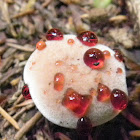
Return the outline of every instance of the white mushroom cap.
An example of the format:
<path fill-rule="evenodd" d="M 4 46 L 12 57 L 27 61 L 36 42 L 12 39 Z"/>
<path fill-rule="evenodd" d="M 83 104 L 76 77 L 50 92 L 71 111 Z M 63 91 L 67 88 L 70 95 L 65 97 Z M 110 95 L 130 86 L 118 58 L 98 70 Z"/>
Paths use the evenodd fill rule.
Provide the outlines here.
<path fill-rule="evenodd" d="M 26 84 L 28 84 L 31 96 L 35 104 L 39 110 L 47 119 L 56 124 L 64 127 L 71 128 L 76 128 L 76 125 L 79 118 L 70 110 L 65 107 L 62 103 L 65 93 L 68 88 L 72 88 L 77 92 L 82 95 L 89 95 L 91 88 L 97 89 L 99 82 L 109 87 L 111 91 L 116 88 L 121 90 L 128 94 L 127 90 L 126 81 L 126 77 L 125 70 L 123 62 L 119 62 L 114 56 L 115 52 L 111 49 L 105 45 L 97 44 L 96 46 L 90 47 L 84 45 L 79 41 L 75 35 L 64 35 L 64 39 L 57 41 L 52 41 L 46 40 L 46 47 L 42 50 L 35 50 L 30 57 L 25 67 L 24 72 L 24 79 Z M 94 126 L 102 124 L 110 120 L 116 116 L 120 111 L 115 111 L 110 101 L 104 102 L 98 101 L 96 96 L 93 96 L 92 102 L 86 115 L 88 117 L 89 117 Z M 105 59 L 105 63 L 103 68 L 94 70 L 87 66 L 83 61 L 83 57 L 86 51 L 92 48 L 96 48 L 102 51 L 106 50 L 110 52 L 111 56 L 109 59 Z M 58 91 L 54 89 L 54 77 L 57 73 L 62 73 L 65 79 L 64 86 L 62 91 Z M 74 44 L 68 44 L 68 39 L 74 39 Z M 122 74 L 116 72 L 118 68 L 122 68 Z M 61 65 L 57 65 L 56 62 L 62 62 Z"/>

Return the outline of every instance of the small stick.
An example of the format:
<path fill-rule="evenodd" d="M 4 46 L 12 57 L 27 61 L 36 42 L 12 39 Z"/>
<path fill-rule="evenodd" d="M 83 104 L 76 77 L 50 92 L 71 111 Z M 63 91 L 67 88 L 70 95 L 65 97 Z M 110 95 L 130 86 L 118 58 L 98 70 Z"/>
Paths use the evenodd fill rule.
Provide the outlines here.
<path fill-rule="evenodd" d="M 16 121 L 25 111 L 29 110 L 34 107 L 34 104 L 31 104 L 27 106 L 22 108 L 22 109 L 13 116 L 13 117 Z M 9 122 L 5 122 L 3 128 L 7 128 L 10 124 Z"/>
<path fill-rule="evenodd" d="M 16 105 L 21 102 L 24 98 L 22 94 L 21 94 L 14 103 L 13 105 L 15 106 Z"/>
<path fill-rule="evenodd" d="M 18 130 L 20 129 L 18 123 L 5 111 L 1 106 L 0 108 L 0 114 L 7 120 Z"/>
<path fill-rule="evenodd" d="M 23 102 L 14 106 L 13 108 L 17 108 L 26 106 L 30 104 L 33 104 L 34 103 L 32 99 L 28 99 L 30 100 L 26 100 Z"/>
<path fill-rule="evenodd" d="M 34 50 L 34 48 L 25 47 L 24 45 L 24 47 L 20 45 L 12 43 L 7 43 L 7 46 L 15 48 L 19 50 L 30 52 L 33 52 Z"/>
<path fill-rule="evenodd" d="M 132 130 L 134 131 L 130 131 L 129 134 L 133 137 L 140 137 L 140 130 Z"/>
<path fill-rule="evenodd" d="M 20 140 L 23 136 L 25 134 L 39 121 L 42 117 L 41 113 L 39 112 L 37 112 L 29 121 L 25 123 L 25 124 L 16 134 L 14 139 L 16 140 Z"/>

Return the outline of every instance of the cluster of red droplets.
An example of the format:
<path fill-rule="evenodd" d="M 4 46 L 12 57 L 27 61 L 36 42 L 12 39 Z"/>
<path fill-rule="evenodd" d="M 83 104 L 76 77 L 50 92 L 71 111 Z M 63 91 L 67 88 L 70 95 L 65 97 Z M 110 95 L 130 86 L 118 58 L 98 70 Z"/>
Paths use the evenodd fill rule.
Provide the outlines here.
<path fill-rule="evenodd" d="M 97 91 L 98 89 L 98 95 L 97 97 L 98 101 L 105 101 L 109 99 L 110 99 L 112 104 L 114 108 L 114 109 L 118 110 L 122 110 L 126 108 L 128 103 L 128 99 L 126 93 L 121 90 L 117 89 L 112 90 L 112 93 L 111 91 L 106 85 L 99 83 L 98 87 Z"/>
<path fill-rule="evenodd" d="M 81 117 L 83 117 L 86 113 L 90 105 L 92 100 L 92 96 L 90 95 L 82 95 L 76 92 L 76 91 L 71 88 L 67 89 L 65 96 L 62 102 L 63 105 L 70 110 L 75 113 L 76 116 L 80 118 Z"/>
<path fill-rule="evenodd" d="M 92 96 L 90 95 L 81 95 L 71 88 L 67 89 L 65 96 L 62 102 L 63 105 L 67 108 L 73 112 L 74 112 L 75 115 L 80 118 L 81 117 L 85 116 L 88 109 L 92 101 Z M 98 101 L 103 102 L 109 100 L 111 101 L 112 105 L 113 106 L 115 110 L 122 110 L 126 108 L 128 103 L 128 99 L 126 93 L 118 89 L 114 89 L 111 93 L 111 90 L 106 85 L 99 83 L 97 90 L 98 93 L 97 98 Z"/>
<path fill-rule="evenodd" d="M 91 103 L 92 97 L 89 95 L 83 96 L 78 93 L 72 89 L 68 89 L 66 92 L 66 94 L 63 100 L 63 105 L 65 106 L 72 111 L 79 117 L 83 117 L 87 111 Z M 124 109 L 127 105 L 128 100 L 126 95 L 123 91 L 116 89 L 111 92 L 109 88 L 107 86 L 100 83 L 97 90 L 98 92 L 97 100 L 100 101 L 105 101 L 109 99 L 111 99 L 111 102 L 115 109 L 120 110 Z M 107 51 L 105 51 L 103 52 L 98 49 L 94 48 L 88 49 L 85 53 L 83 58 L 86 65 L 93 69 L 99 69 L 103 67 L 105 58 L 106 58 L 110 57 L 110 53 Z M 85 45 L 90 47 L 95 46 L 98 42 L 97 36 L 96 36 L 94 32 L 89 31 L 85 31 L 78 35 L 77 37 L 81 43 Z M 63 38 L 63 33 L 58 29 L 52 29 L 47 32 L 46 37 L 47 40 L 62 40 Z M 54 82 L 54 89 L 58 91 L 59 91 L 63 90 L 64 82 L 64 78 L 63 74 L 59 73 L 54 77 L 55 84 Z M 30 92 L 29 94 L 29 89 L 27 85 L 26 84 L 23 88 L 22 93 L 26 100 L 27 99 L 31 99 Z M 121 62 L 123 61 L 123 58 L 120 52 L 121 51 L 115 50 L 115 55 L 114 55 L 117 60 Z M 46 46 L 45 42 L 39 42 L 37 45 L 37 49 L 41 50 L 46 47 Z"/>
<path fill-rule="evenodd" d="M 92 49 L 87 50 L 84 55 L 84 58 L 83 58 L 86 65 L 93 69 L 99 69 L 103 67 L 104 65 L 104 60 L 105 58 L 103 52 L 98 49 L 94 48 L 90 48 Z M 85 45 L 90 47 L 95 46 L 98 42 L 97 36 L 96 36 L 94 32 L 88 31 L 84 31 L 86 32 L 81 32 L 83 33 L 79 34 L 77 38 L 79 39 L 81 43 Z"/>
<path fill-rule="evenodd" d="M 22 94 L 26 100 L 31 99 L 31 95 L 30 94 L 28 85 L 25 84 L 22 89 Z"/>

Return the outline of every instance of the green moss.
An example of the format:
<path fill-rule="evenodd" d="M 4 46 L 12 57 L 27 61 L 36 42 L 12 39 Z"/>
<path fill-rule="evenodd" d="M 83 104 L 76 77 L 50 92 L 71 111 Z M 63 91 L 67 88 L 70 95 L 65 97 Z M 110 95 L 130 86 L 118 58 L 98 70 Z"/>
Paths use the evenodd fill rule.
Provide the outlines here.
<path fill-rule="evenodd" d="M 109 5 L 111 4 L 112 0 L 94 0 L 94 7 L 99 8 L 105 8 Z"/>

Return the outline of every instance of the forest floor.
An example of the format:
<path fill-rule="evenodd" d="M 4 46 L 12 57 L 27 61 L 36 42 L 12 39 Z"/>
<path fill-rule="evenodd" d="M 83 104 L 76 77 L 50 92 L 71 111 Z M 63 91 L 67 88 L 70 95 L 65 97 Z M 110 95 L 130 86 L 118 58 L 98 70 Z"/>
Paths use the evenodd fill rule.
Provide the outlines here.
<path fill-rule="evenodd" d="M 23 75 L 23 69 L 29 57 L 34 50 L 37 42 L 44 37 L 47 31 L 52 28 L 58 28 L 65 34 L 77 34 L 83 31 L 88 30 L 94 31 L 97 35 L 100 43 L 107 45 L 113 49 L 120 49 L 124 57 L 126 69 L 127 82 L 129 97 L 129 103 L 127 108 L 119 115 L 112 120 L 102 125 L 93 128 L 90 139 L 97 140 L 135 140 L 140 139 L 140 0 L 114 0 L 106 5 L 103 0 L 104 5 L 96 4 L 92 2 L 97 1 L 101 0 L 33 0 L 0 0 L 0 115 L 0 140 L 52 140 L 56 139 L 65 140 L 77 140 L 78 138 L 76 130 L 74 130 L 63 128 L 51 123 L 40 114 L 32 101 L 33 100 L 25 101 L 21 93 L 24 83 L 22 75 Z"/>

